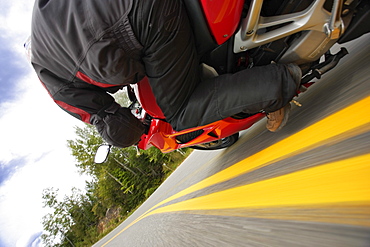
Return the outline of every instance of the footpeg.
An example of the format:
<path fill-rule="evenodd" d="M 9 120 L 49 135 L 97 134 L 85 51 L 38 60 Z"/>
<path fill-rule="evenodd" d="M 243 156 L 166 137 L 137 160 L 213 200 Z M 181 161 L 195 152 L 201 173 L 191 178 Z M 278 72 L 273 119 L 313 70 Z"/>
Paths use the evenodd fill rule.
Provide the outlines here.
<path fill-rule="evenodd" d="M 320 79 L 322 75 L 326 73 L 335 67 L 344 56 L 348 54 L 348 52 L 346 48 L 341 48 L 341 50 L 337 53 L 333 55 L 329 54 L 325 56 L 325 61 L 311 68 L 311 73 L 307 75 L 302 79 L 301 84 L 304 84 L 310 81 L 315 78 Z"/>

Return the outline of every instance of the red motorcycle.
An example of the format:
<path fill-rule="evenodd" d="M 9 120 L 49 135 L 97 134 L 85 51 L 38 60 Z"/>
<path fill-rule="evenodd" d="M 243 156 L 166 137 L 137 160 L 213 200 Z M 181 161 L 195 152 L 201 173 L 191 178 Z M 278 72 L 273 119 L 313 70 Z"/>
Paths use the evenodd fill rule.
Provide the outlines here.
<path fill-rule="evenodd" d="M 317 78 L 334 67 L 347 52 L 344 48 L 338 53 L 334 55 L 330 54 L 329 49 L 336 43 L 343 43 L 354 39 L 369 31 L 369 2 L 364 0 L 295 0 L 245 0 L 184 0 L 194 30 L 198 52 L 202 55 L 203 69 L 208 76 L 215 76 L 257 66 L 273 63 L 295 63 L 301 65 L 305 75 L 302 80 L 303 89 L 313 84 L 312 79 Z M 137 147 L 144 150 L 154 146 L 164 152 L 170 152 L 180 148 L 187 147 L 205 150 L 213 150 L 228 147 L 235 143 L 239 136 L 239 131 L 247 129 L 266 116 L 263 112 L 252 115 L 240 114 L 206 125 L 179 131 L 175 131 L 165 120 L 163 113 L 156 103 L 147 79 L 146 78 L 128 89 L 129 96 L 133 103 L 131 107 L 136 116 L 149 126 L 147 133 L 143 135 Z"/>

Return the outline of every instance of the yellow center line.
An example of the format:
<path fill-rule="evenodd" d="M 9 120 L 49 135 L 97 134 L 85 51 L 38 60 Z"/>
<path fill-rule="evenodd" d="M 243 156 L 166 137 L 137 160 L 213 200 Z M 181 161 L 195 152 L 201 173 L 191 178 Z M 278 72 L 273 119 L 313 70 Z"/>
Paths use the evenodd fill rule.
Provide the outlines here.
<path fill-rule="evenodd" d="M 363 202 L 335 204 L 320 204 L 304 206 L 305 205 L 293 206 L 258 208 L 240 208 L 228 209 L 206 210 L 197 210 L 181 211 L 181 214 L 223 216 L 241 218 L 255 218 L 275 220 L 292 221 L 318 222 L 325 223 L 370 227 L 370 210 L 369 212 L 370 204 L 368 200 L 367 202 Z"/>
<path fill-rule="evenodd" d="M 179 211 L 200 210 L 231 209 L 236 208 L 256 208 L 298 206 L 305 206 L 321 204 L 362 203 L 366 202 L 370 206 L 370 154 L 360 156 L 323 165 L 258 182 L 214 193 L 180 202 L 159 208 L 148 213 L 145 217 L 155 214 Z"/>
<path fill-rule="evenodd" d="M 290 155 L 295 155 L 300 152 L 303 152 L 329 139 L 337 136 L 370 123 L 370 97 L 367 97 L 333 114 L 285 139 L 280 141 L 261 151 L 195 184 L 162 201 L 151 208 L 138 218 L 132 222 L 106 243 L 105 245 L 111 241 L 125 230 L 148 215 L 150 211 L 166 203 L 191 193 L 228 180 L 246 173 L 260 167 L 265 166 L 283 159 Z"/>
<path fill-rule="evenodd" d="M 261 166 L 270 164 L 273 160 L 275 162 L 284 158 L 288 155 L 300 151 L 304 150 L 328 139 L 364 125 L 370 122 L 370 96 L 322 120 L 291 136 L 233 165 L 197 183 L 164 200 L 147 211 L 149 211 L 177 198 L 202 189 L 218 183 L 223 182 L 251 171 Z"/>

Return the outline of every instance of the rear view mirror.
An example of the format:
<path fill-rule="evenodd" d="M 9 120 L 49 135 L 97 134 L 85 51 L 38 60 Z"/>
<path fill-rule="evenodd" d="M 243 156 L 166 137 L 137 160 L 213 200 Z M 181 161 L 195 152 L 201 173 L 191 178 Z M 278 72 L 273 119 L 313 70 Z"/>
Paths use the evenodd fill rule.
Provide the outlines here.
<path fill-rule="evenodd" d="M 98 148 L 94 158 L 94 162 L 98 164 L 104 163 L 106 161 L 109 154 L 110 153 L 111 145 L 102 144 L 99 148 Z"/>

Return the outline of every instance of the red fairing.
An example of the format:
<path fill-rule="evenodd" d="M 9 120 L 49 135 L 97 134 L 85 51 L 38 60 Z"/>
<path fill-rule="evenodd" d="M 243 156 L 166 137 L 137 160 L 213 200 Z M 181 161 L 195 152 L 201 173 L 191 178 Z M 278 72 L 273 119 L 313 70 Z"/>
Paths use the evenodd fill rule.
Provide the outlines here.
<path fill-rule="evenodd" d="M 173 130 L 170 124 L 160 119 L 152 119 L 148 134 L 144 134 L 138 144 L 138 148 L 145 150 L 153 146 L 159 149 L 164 153 L 172 152 L 177 149 L 187 147 L 218 140 L 229 136 L 242 130 L 249 128 L 256 122 L 265 117 L 264 113 L 259 113 L 244 119 L 234 119 L 230 117 L 210 124 L 208 125 L 192 128 L 177 132 Z M 185 143 L 181 143 L 177 141 L 177 136 L 192 132 L 198 130 L 204 130 L 204 133 L 190 141 Z"/>
<path fill-rule="evenodd" d="M 147 113 L 154 118 L 165 119 L 165 117 L 162 111 L 159 106 L 158 106 L 153 93 L 147 77 L 146 77 L 136 84 L 133 85 L 134 90 L 138 100 Z"/>
<path fill-rule="evenodd" d="M 237 28 L 240 20 L 243 7 L 244 3 L 244 0 L 201 0 L 202 7 L 213 36 L 218 44 L 222 44 L 232 36 Z"/>

